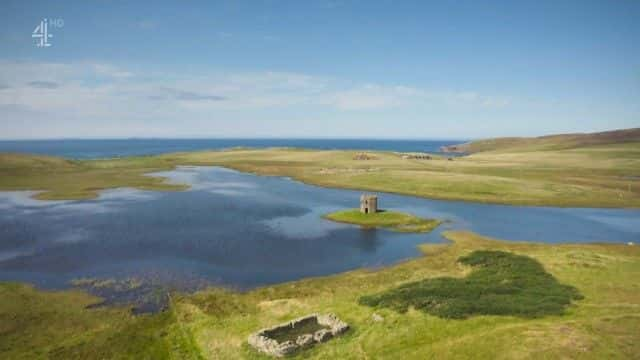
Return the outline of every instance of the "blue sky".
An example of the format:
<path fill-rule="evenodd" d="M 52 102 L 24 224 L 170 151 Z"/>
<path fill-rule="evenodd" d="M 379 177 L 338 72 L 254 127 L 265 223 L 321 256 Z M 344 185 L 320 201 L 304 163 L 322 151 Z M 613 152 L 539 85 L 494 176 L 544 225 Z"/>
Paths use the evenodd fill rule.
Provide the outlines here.
<path fill-rule="evenodd" d="M 388 138 L 474 138 L 513 135 L 527 136 L 561 132 L 584 132 L 640 126 L 640 1 L 344 1 L 316 1 L 122 2 L 112 1 L 3 1 L 0 21 L 0 138 L 105 137 L 365 137 Z M 64 26 L 57 28 L 49 24 L 51 47 L 38 48 L 31 34 L 42 19 L 63 19 Z"/>

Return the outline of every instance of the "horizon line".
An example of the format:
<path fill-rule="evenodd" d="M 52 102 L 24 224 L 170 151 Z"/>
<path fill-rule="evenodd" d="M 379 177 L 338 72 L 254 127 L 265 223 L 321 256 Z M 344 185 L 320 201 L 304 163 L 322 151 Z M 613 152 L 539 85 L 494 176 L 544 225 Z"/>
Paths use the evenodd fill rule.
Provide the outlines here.
<path fill-rule="evenodd" d="M 389 140 L 424 141 L 428 140 L 433 141 L 446 141 L 450 140 L 457 141 L 464 141 L 480 139 L 483 138 L 441 138 L 435 137 L 431 138 L 413 137 L 139 137 L 135 136 L 133 137 L 62 137 L 40 138 L 12 138 L 0 139 L 0 142 L 5 141 L 43 141 L 66 140 L 153 140 Z"/>

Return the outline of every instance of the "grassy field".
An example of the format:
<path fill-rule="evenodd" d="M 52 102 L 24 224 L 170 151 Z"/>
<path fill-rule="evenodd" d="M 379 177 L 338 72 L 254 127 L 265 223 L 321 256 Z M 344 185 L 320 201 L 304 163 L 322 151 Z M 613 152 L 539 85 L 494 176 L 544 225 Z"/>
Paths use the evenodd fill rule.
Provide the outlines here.
<path fill-rule="evenodd" d="M 36 197 L 42 199 L 74 199 L 96 197 L 99 190 L 124 186 L 165 191 L 185 189 L 184 186 L 163 183 L 161 178 L 145 176 L 149 172 L 171 169 L 178 165 L 219 165 L 243 171 L 266 175 L 288 176 L 307 183 L 322 186 L 398 193 L 431 198 L 509 204 L 575 207 L 640 207 L 640 142 L 628 142 L 619 144 L 598 145 L 559 150 L 505 151 L 488 151 L 450 160 L 436 156 L 431 160 L 403 159 L 401 154 L 389 152 L 370 152 L 376 160 L 355 160 L 356 151 L 317 151 L 297 149 L 239 149 L 224 151 L 207 151 L 105 160 L 74 161 L 51 157 L 10 154 L 0 154 L 0 190 L 43 190 Z"/>
<path fill-rule="evenodd" d="M 626 129 L 593 133 L 563 134 L 534 137 L 511 137 L 497 138 L 473 141 L 468 143 L 445 147 L 450 151 L 455 152 L 474 153 L 492 151 L 506 151 L 510 152 L 562 150 L 602 145 L 621 144 L 640 141 L 640 128 L 634 128 L 632 129 Z"/>
<path fill-rule="evenodd" d="M 424 219 L 410 214 L 399 212 L 386 210 L 368 214 L 361 213 L 359 209 L 348 209 L 327 214 L 323 217 L 333 221 L 358 225 L 367 228 L 374 228 L 381 227 L 400 232 L 414 232 L 419 233 L 430 232 L 442 222 L 434 219 Z"/>
<path fill-rule="evenodd" d="M 172 294 L 170 310 L 154 315 L 132 316 L 127 308 L 86 308 L 100 300 L 79 291 L 44 292 L 25 285 L 0 282 L 0 358 L 15 359 L 51 358 L 70 359 L 103 358 L 167 359 L 264 359 L 246 344 L 247 335 L 256 330 L 314 312 L 334 312 L 353 327 L 346 335 L 299 354 L 299 358 L 331 359 L 532 358 L 640 358 L 640 247 L 624 245 L 548 245 L 504 242 L 465 232 L 448 232 L 452 244 L 422 245 L 425 256 L 382 269 L 356 271 L 265 287 L 243 293 L 214 288 L 194 294 Z M 531 146 L 498 148 L 451 160 L 436 156 L 431 160 L 405 159 L 399 153 L 371 152 L 370 160 L 356 160 L 356 151 L 318 151 L 287 149 L 208 151 L 104 160 L 75 161 L 52 157 L 0 153 L 0 190 L 41 190 L 37 197 L 43 199 L 79 199 L 96 197 L 100 190 L 124 186 L 161 191 L 178 191 L 186 188 L 144 174 L 185 165 L 217 165 L 259 174 L 286 176 L 314 185 L 399 193 L 434 198 L 513 204 L 568 206 L 640 207 L 640 141 L 614 143 L 581 143 L 564 148 Z M 492 291 L 513 291 L 535 309 L 540 297 L 552 290 L 554 311 L 528 316 L 508 297 L 514 311 L 502 316 L 478 306 L 464 293 L 452 299 L 455 289 L 472 289 L 480 297 Z M 478 257 L 487 261 L 486 252 L 509 257 L 507 269 L 512 272 L 514 265 L 529 267 L 537 275 L 532 279 L 545 291 L 521 294 L 515 290 L 531 286 L 505 286 L 522 278 L 522 273 L 505 273 L 503 268 L 478 275 Z M 460 302 L 466 310 L 458 320 L 430 308 L 440 302 Z M 440 297 L 425 299 L 425 287 Z M 373 321 L 373 313 L 383 317 L 383 321 Z"/>
<path fill-rule="evenodd" d="M 0 153 L 0 190 L 39 190 L 44 192 L 35 197 L 39 199 L 80 199 L 95 198 L 100 190 L 121 187 L 134 187 L 139 189 L 160 190 L 184 190 L 186 186 L 164 184 L 163 179 L 146 176 L 148 172 L 171 169 L 176 165 L 156 158 L 130 158 L 112 161 L 74 161 L 55 157 Z"/>
<path fill-rule="evenodd" d="M 482 358 L 489 359 L 566 358 L 607 359 L 638 358 L 640 349 L 640 247 L 624 245 L 549 245 L 505 242 L 484 238 L 469 232 L 451 232 L 446 235 L 453 243 L 421 246 L 426 256 L 374 271 L 364 269 L 332 276 L 315 278 L 261 288 L 243 293 L 214 289 L 192 294 L 173 294 L 171 311 L 151 316 L 132 317 L 123 309 L 84 309 L 97 300 L 78 292 L 41 292 L 24 285 L 4 284 L 0 287 L 0 358 L 62 358 L 69 359 L 100 358 L 154 358 L 265 359 L 246 344 L 246 337 L 255 330 L 314 312 L 334 312 L 353 327 L 343 336 L 298 354 L 295 358 L 330 359 L 393 359 Z M 380 294 L 421 281 L 440 278 L 465 279 L 477 272 L 478 261 L 466 262 L 457 260 L 486 250 L 504 252 L 517 257 L 524 256 L 538 264 L 562 286 L 574 287 L 583 299 L 575 299 L 560 313 L 535 317 L 524 316 L 472 315 L 464 319 L 452 319 L 409 308 L 404 313 L 383 307 L 372 307 L 358 303 L 361 297 Z M 383 317 L 382 321 L 373 321 L 373 313 Z"/>
<path fill-rule="evenodd" d="M 115 359 L 119 358 L 146 359 L 160 359 L 175 358 L 196 359 L 201 358 L 198 348 L 191 337 L 183 332 L 176 322 L 176 315 L 173 310 L 154 315 L 132 316 L 127 308 L 102 308 L 86 309 L 89 305 L 97 303 L 100 299 L 90 296 L 83 292 L 74 290 L 53 292 L 39 291 L 28 285 L 11 283 L 0 283 L 0 358 L 5 359 Z"/>

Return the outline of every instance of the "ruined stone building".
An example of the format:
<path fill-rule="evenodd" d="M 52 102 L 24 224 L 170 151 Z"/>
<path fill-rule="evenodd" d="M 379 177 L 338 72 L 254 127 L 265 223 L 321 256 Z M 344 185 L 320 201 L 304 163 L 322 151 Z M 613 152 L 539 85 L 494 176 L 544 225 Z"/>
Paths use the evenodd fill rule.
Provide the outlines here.
<path fill-rule="evenodd" d="M 360 211 L 365 214 L 374 213 L 378 212 L 377 199 L 377 195 L 363 194 L 360 198 Z"/>

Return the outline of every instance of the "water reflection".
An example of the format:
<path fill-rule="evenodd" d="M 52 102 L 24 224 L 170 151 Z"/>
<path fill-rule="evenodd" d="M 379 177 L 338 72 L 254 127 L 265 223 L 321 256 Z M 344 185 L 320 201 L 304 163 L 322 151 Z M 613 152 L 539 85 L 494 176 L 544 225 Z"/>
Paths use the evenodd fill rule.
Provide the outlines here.
<path fill-rule="evenodd" d="M 404 234 L 381 230 L 364 230 L 354 226 L 330 222 L 321 218 L 324 213 L 358 205 L 359 192 L 309 186 L 284 178 L 255 176 L 221 168 L 201 167 L 184 167 L 175 171 L 159 173 L 175 182 L 192 184 L 191 190 L 183 192 L 150 192 L 128 189 L 104 191 L 96 201 L 39 201 L 31 199 L 32 192 L 0 192 L 0 279 L 32 282 L 45 287 L 65 287 L 71 279 L 86 278 L 142 279 L 157 284 L 191 290 L 209 283 L 243 288 L 344 271 L 364 266 L 380 266 L 418 255 L 417 244 L 442 241 L 440 232 L 447 229 L 467 229 L 489 236 L 521 241 L 562 242 L 635 242 L 640 231 L 640 213 L 636 210 L 596 209 L 564 209 L 537 207 L 518 207 L 428 200 L 388 194 L 380 195 L 381 206 L 425 216 L 451 220 L 430 234 Z"/>

